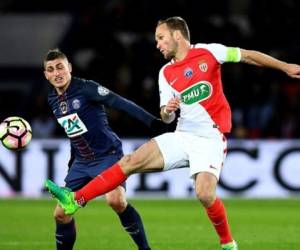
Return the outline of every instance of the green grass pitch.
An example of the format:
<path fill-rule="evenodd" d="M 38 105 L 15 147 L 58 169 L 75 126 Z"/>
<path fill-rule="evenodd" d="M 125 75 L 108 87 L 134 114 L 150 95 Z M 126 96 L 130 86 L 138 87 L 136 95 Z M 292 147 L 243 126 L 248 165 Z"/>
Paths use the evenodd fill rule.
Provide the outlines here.
<path fill-rule="evenodd" d="M 225 202 L 233 234 L 239 245 L 239 250 L 300 250 L 300 199 L 274 200 L 252 200 L 230 199 Z M 200 203 L 195 200 L 129 200 L 138 209 L 143 218 L 149 241 L 153 250 L 207 250 L 220 249 L 217 237 Z M 0 199 L 0 250 L 12 250 L 55 249 L 54 236 L 54 223 L 52 215 L 55 202 L 49 199 L 39 200 L 9 199 Z M 134 244 L 122 228 L 117 217 L 102 199 L 91 202 L 76 214 L 77 227 L 78 231 L 76 244 L 74 249 L 79 250 L 115 250 L 131 250 L 136 249 Z"/>

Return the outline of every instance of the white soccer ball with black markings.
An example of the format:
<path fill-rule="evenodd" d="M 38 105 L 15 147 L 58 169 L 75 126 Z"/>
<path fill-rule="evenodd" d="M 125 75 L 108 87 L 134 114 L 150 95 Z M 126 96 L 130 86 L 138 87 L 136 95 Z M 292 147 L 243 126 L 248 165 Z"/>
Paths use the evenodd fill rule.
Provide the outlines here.
<path fill-rule="evenodd" d="M 10 150 L 19 150 L 25 148 L 30 142 L 32 138 L 32 130 L 30 124 L 24 119 L 20 117 L 7 117 L 0 125 L 0 139 L 4 147 L 5 147 Z"/>

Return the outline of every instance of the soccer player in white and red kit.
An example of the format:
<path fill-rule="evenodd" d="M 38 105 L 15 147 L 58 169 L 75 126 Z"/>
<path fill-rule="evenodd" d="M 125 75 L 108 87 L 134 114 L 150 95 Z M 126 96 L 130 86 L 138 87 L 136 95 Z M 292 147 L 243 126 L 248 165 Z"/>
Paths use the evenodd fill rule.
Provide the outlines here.
<path fill-rule="evenodd" d="M 160 69 L 159 78 L 160 102 L 162 120 L 170 124 L 175 118 L 175 111 L 180 110 L 176 131 L 172 133 L 166 133 L 154 138 L 143 145 L 130 155 L 125 156 L 118 162 L 98 176 L 83 188 L 74 193 L 57 186 L 48 187 L 60 203 L 67 213 L 73 213 L 86 202 L 115 188 L 133 173 L 165 171 L 185 166 L 190 168 L 190 176 L 195 180 L 195 194 L 204 207 L 219 237 L 222 250 L 237 250 L 237 245 L 231 234 L 224 205 L 216 195 L 216 188 L 226 154 L 226 140 L 224 134 L 229 133 L 231 129 L 231 111 L 223 92 L 221 78 L 221 64 L 228 62 L 235 63 L 242 62 L 254 65 L 281 70 L 291 77 L 300 79 L 300 65 L 290 64 L 276 59 L 261 52 L 229 47 L 219 44 L 190 44 L 190 36 L 187 24 L 181 17 L 171 17 L 164 20 L 159 21 L 155 33 L 157 47 L 166 59 L 171 61 Z"/>

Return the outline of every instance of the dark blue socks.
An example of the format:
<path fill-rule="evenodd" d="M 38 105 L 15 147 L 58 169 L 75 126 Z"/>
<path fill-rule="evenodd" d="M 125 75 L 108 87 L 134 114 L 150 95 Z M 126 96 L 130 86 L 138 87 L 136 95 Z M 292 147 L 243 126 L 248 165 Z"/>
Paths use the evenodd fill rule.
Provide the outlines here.
<path fill-rule="evenodd" d="M 124 228 L 128 233 L 137 245 L 139 250 L 151 250 L 148 244 L 143 225 L 141 218 L 137 211 L 136 211 L 129 203 L 123 213 L 119 214 L 119 217 Z M 56 223 L 56 246 L 57 250 L 72 250 L 76 239 L 76 231 L 74 217 L 71 222 L 67 224 L 62 224 Z"/>
<path fill-rule="evenodd" d="M 139 250 L 151 250 L 148 244 L 143 225 L 143 223 L 140 216 L 136 210 L 135 210 L 129 203 L 123 213 L 119 214 L 119 217 L 124 228 L 132 238 L 138 247 Z"/>
<path fill-rule="evenodd" d="M 55 234 L 56 240 L 56 246 L 57 250 L 72 250 L 76 239 L 76 231 L 74 217 L 69 224 L 60 224 L 56 222 L 56 236 Z"/>

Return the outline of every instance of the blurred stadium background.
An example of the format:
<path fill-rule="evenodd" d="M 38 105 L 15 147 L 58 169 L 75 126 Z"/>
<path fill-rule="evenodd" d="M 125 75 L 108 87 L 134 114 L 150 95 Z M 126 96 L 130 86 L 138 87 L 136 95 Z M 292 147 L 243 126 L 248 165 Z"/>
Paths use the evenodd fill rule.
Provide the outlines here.
<path fill-rule="evenodd" d="M 251 0 L 198 1 L 194 0 L 154 1 L 139 0 L 110 1 L 104 0 L 96 2 L 84 1 L 52 1 L 51 4 L 33 1 L 15 1 L 3 0 L 0 5 L 0 28 L 1 34 L 0 45 L 1 55 L 0 60 L 1 120 L 12 114 L 24 116 L 30 121 L 35 129 L 35 138 L 42 137 L 62 136 L 62 131 L 53 128 L 54 121 L 46 104 L 47 83 L 44 79 L 42 65 L 43 56 L 49 48 L 59 47 L 69 56 L 74 68 L 74 75 L 96 80 L 117 92 L 135 101 L 153 113 L 158 114 L 158 103 L 157 80 L 158 70 L 166 62 L 155 47 L 153 32 L 158 19 L 174 15 L 184 16 L 190 26 L 192 42 L 219 42 L 227 45 L 259 50 L 281 59 L 299 64 L 300 42 L 296 31 L 300 22 L 298 12 L 300 3 L 295 0 L 274 0 L 271 5 L 267 0 Z M 225 65 L 223 72 L 225 92 L 232 107 L 234 127 L 231 137 L 252 139 L 261 138 L 292 138 L 299 137 L 300 131 L 299 111 L 300 107 L 300 83 L 287 78 L 283 73 L 239 64 L 240 65 Z M 147 133 L 146 129 L 122 114 L 111 112 L 111 124 L 121 137 L 143 136 Z"/>
<path fill-rule="evenodd" d="M 165 61 L 155 47 L 153 32 L 158 19 L 176 15 L 182 16 L 189 23 L 192 43 L 200 42 L 207 43 L 215 42 L 238 47 L 258 50 L 289 62 L 300 63 L 300 37 L 297 33 L 300 22 L 299 10 L 300 2 L 295 0 L 224 0 L 220 1 L 174 0 L 140 0 L 62 1 L 54 0 L 50 2 L 1 0 L 0 8 L 0 121 L 9 116 L 20 116 L 25 118 L 31 123 L 33 130 L 33 141 L 27 150 L 14 154 L 0 146 L 0 205 L 3 209 L 2 214 L 12 210 L 21 203 L 5 203 L 12 198 L 39 198 L 44 196 L 43 182 L 46 178 L 50 178 L 61 184 L 66 173 L 69 150 L 67 141 L 63 139 L 64 133 L 55 121 L 47 104 L 48 82 L 44 79 L 42 63 L 44 55 L 48 49 L 58 47 L 66 53 L 73 65 L 73 75 L 97 81 L 114 91 L 136 102 L 155 115 L 159 115 L 159 99 L 157 85 L 158 71 Z M 281 198 L 294 200 L 293 206 L 299 211 L 300 177 L 300 82 L 289 78 L 281 72 L 239 64 L 223 65 L 222 73 L 225 93 L 231 105 L 233 113 L 233 130 L 229 137 L 229 151 L 218 192 L 223 198 Z M 194 198 L 192 184 L 188 179 L 186 169 L 173 172 L 131 176 L 128 186 L 128 194 L 130 198 Z M 148 129 L 138 122 L 119 112 L 108 109 L 110 123 L 112 127 L 124 141 L 125 152 L 132 151 L 150 136 Z M 289 245 L 274 233 L 274 239 L 267 239 L 268 242 L 276 241 L 275 245 L 266 245 L 262 248 L 255 246 L 245 233 L 244 249 L 300 249 L 300 243 L 292 233 L 286 237 L 292 237 Z M 4 244 L 4 230 L 0 224 L 0 249 L 33 249 L 32 245 L 25 247 L 22 239 L 19 244 Z M 237 226 L 247 216 L 246 212 L 234 222 Z M 157 249 L 176 249 L 165 244 L 157 245 Z M 286 213 L 292 211 L 291 206 L 277 208 Z M 198 244 L 192 242 L 191 249 L 197 249 Z M 262 234 L 268 222 L 264 221 L 262 225 Z M 249 225 L 244 220 L 245 225 L 239 225 L 240 230 Z M 40 206 L 33 202 L 30 210 Z M 36 245 L 43 249 L 49 249 L 44 245 Z M 46 216 L 50 217 L 51 211 L 46 210 Z M 295 225 L 291 231 L 299 232 Z M 248 236 L 252 239 L 260 233 Z M 237 210 L 246 205 L 242 203 Z M 273 219 L 278 218 L 276 211 Z M 102 249 L 114 249 L 108 246 Z M 249 207 L 254 210 L 255 204 Z M 178 249 L 189 249 L 182 246 Z"/>

